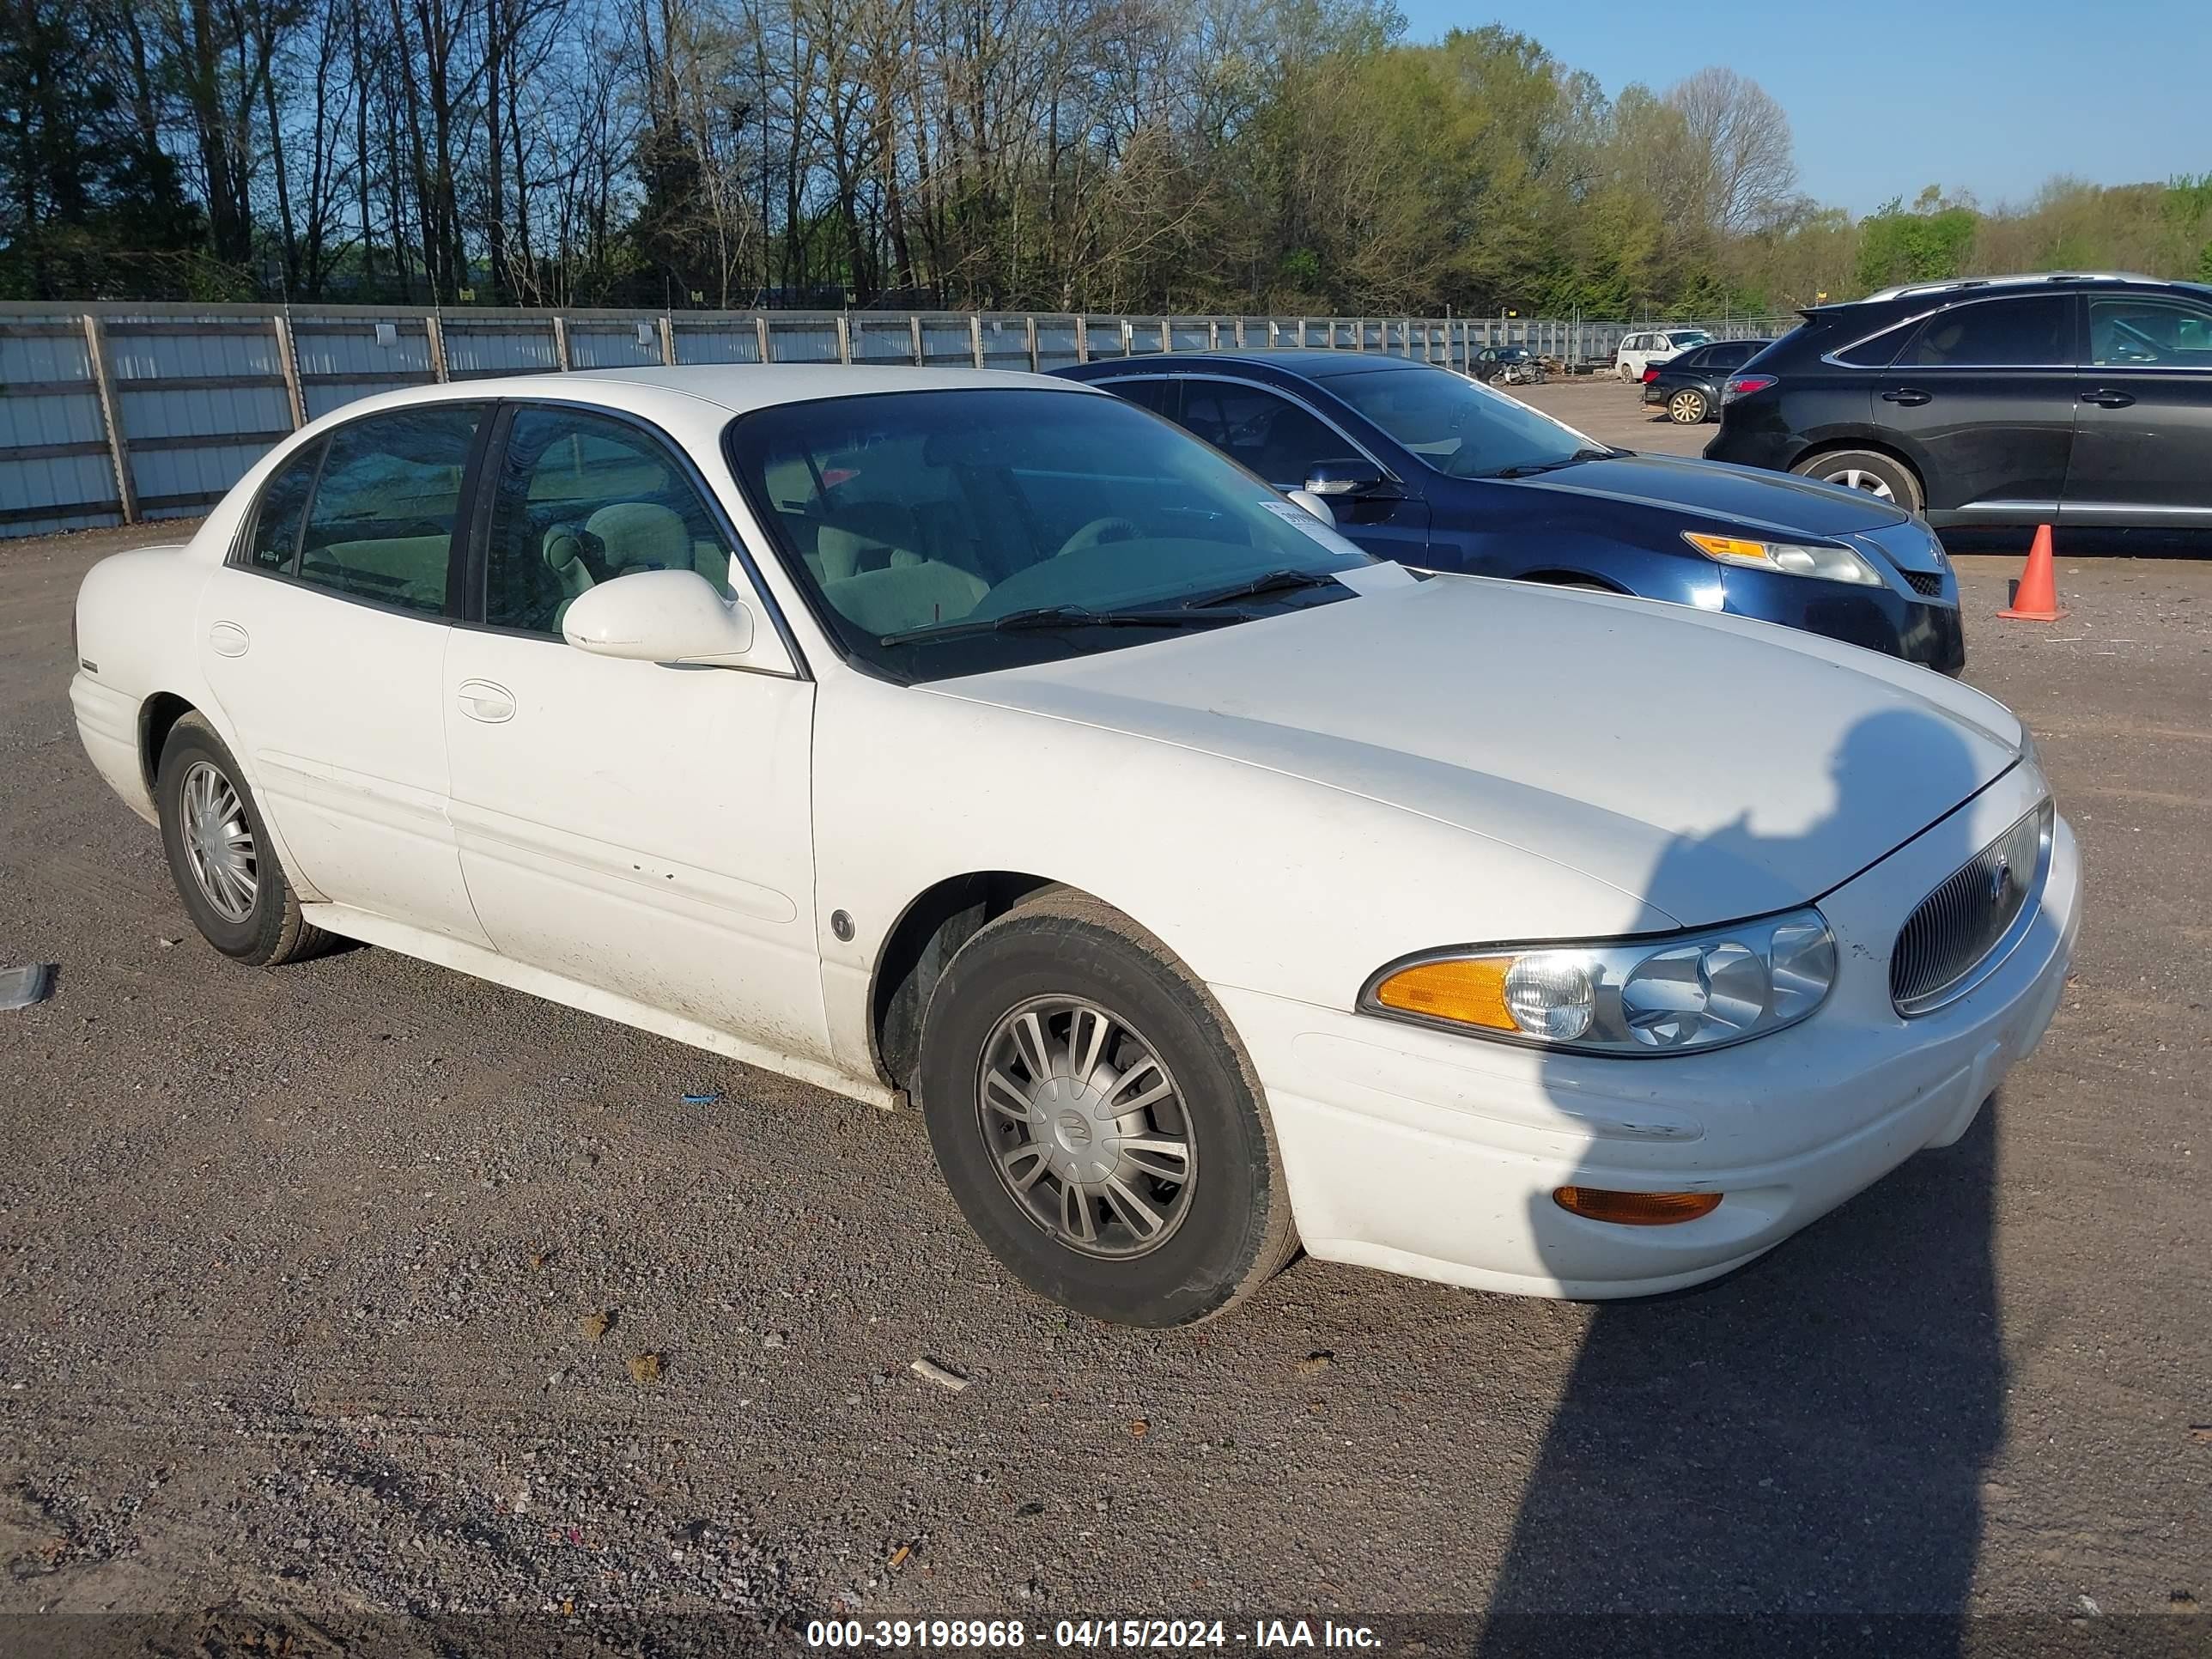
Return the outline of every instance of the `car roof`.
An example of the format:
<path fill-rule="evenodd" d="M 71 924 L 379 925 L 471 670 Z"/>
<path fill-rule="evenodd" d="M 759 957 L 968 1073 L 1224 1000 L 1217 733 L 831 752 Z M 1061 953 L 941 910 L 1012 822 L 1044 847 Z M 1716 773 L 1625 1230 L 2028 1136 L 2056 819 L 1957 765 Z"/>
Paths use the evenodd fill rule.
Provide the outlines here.
<path fill-rule="evenodd" d="M 1361 352 L 1346 349 L 1309 348 L 1259 349 L 1162 352 L 1128 357 L 1093 358 L 1089 363 L 1071 368 L 1093 371 L 1136 368 L 1188 371 L 1205 368 L 1272 368 L 1292 375 L 1318 380 L 1370 372 L 1430 368 L 1442 369 L 1443 366 L 1382 352 Z"/>
<path fill-rule="evenodd" d="M 1093 392 L 1078 382 L 1019 371 L 827 364 L 738 364 L 642 367 L 494 376 L 410 386 L 348 401 L 311 422 L 303 431 L 319 431 L 362 416 L 435 402 L 501 399 L 582 402 L 642 417 L 671 429 L 681 426 L 702 434 L 720 428 L 730 416 L 777 405 L 901 391 L 981 390 L 1013 386 L 1060 392 Z"/>
<path fill-rule="evenodd" d="M 2051 290 L 2077 292 L 2113 288 L 2122 291 L 2178 292 L 2212 301 L 2212 285 L 2115 271 L 2062 271 L 1960 277 L 1893 285 L 1857 300 L 1808 308 L 1806 315 L 1906 301 L 1926 301 L 1938 307 L 1951 301 Z"/>

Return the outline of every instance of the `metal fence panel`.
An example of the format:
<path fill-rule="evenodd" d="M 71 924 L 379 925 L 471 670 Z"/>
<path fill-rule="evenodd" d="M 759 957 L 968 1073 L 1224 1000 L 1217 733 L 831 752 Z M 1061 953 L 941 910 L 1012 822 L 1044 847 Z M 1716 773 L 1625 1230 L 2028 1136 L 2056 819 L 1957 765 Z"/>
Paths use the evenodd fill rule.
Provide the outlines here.
<path fill-rule="evenodd" d="M 550 319 L 521 323 L 466 321 L 441 319 L 447 376 L 453 379 L 557 370 L 560 367 L 558 333 Z M 420 367 L 423 372 L 435 373 L 425 330 L 418 321 L 413 337 L 420 342 Z"/>
<path fill-rule="evenodd" d="M 759 363 L 759 330 L 750 319 L 739 319 L 726 325 L 678 320 L 672 325 L 678 363 L 684 364 Z"/>
<path fill-rule="evenodd" d="M 647 318 L 632 322 L 608 323 L 568 322 L 567 328 L 571 369 L 657 367 L 664 366 L 657 319 Z"/>
<path fill-rule="evenodd" d="M 1045 370 L 1085 360 L 1198 349 L 1316 348 L 1382 353 L 1463 367 L 1486 345 L 1519 343 L 1577 367 L 1609 365 L 1626 334 L 1663 326 L 1701 326 L 1717 337 L 1759 337 L 1786 331 L 1795 318 L 1730 318 L 1703 324 L 1639 325 L 1552 318 L 1127 317 L 1099 314 L 538 312 L 487 309 L 427 314 L 387 308 L 27 304 L 0 307 L 0 536 L 21 535 L 202 511 L 293 426 L 374 393 L 414 384 L 575 368 L 775 362 L 948 365 Z M 118 465 L 132 489 L 118 490 Z"/>

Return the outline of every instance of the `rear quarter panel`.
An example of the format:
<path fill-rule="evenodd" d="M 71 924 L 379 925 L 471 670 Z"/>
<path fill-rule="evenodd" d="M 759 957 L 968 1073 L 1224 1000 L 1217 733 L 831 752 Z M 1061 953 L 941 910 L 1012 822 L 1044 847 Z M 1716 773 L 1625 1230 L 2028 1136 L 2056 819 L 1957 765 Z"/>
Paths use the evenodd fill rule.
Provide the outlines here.
<path fill-rule="evenodd" d="M 180 698 L 205 714 L 228 741 L 229 734 L 202 676 L 192 633 L 199 598 L 211 567 L 198 553 L 196 542 L 136 550 L 104 558 L 88 573 L 76 598 L 78 662 L 70 692 L 82 740 L 95 768 L 134 811 L 153 823 L 155 812 L 140 750 L 142 723 L 149 701 L 161 693 Z"/>

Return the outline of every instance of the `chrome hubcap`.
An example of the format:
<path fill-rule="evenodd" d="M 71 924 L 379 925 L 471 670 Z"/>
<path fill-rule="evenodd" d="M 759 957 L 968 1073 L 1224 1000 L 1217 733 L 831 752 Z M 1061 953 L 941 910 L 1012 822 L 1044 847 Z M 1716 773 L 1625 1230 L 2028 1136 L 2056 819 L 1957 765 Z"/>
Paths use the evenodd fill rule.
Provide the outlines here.
<path fill-rule="evenodd" d="M 1844 468 L 1831 474 L 1823 481 L 1868 493 L 1884 501 L 1893 501 L 1893 491 L 1887 482 L 1874 473 L 1856 468 Z"/>
<path fill-rule="evenodd" d="M 1080 998 L 1049 997 L 1025 1002 L 1002 1018 L 985 1044 L 977 1088 L 978 1126 L 1005 1188 L 1030 1221 L 1068 1247 L 1096 1257 L 1140 1256 L 1166 1242 L 1188 1213 L 1198 1153 L 1177 1085 L 1147 1040 L 1119 1016 Z"/>
<path fill-rule="evenodd" d="M 225 921 L 240 924 L 250 918 L 258 893 L 258 850 L 237 791 L 218 769 L 204 761 L 193 763 L 183 779 L 180 795 L 182 843 L 188 866 L 203 896 Z"/>

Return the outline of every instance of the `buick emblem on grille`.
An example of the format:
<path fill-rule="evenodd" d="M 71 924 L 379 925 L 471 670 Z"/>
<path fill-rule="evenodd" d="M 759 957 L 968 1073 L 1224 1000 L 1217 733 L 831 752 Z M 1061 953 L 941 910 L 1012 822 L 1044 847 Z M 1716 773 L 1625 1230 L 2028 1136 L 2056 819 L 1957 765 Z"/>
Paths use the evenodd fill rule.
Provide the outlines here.
<path fill-rule="evenodd" d="M 1993 908 L 2001 908 L 2004 904 L 2013 881 L 2013 873 L 2009 860 L 1999 862 L 1990 874 L 1988 892 L 1989 901 Z"/>

